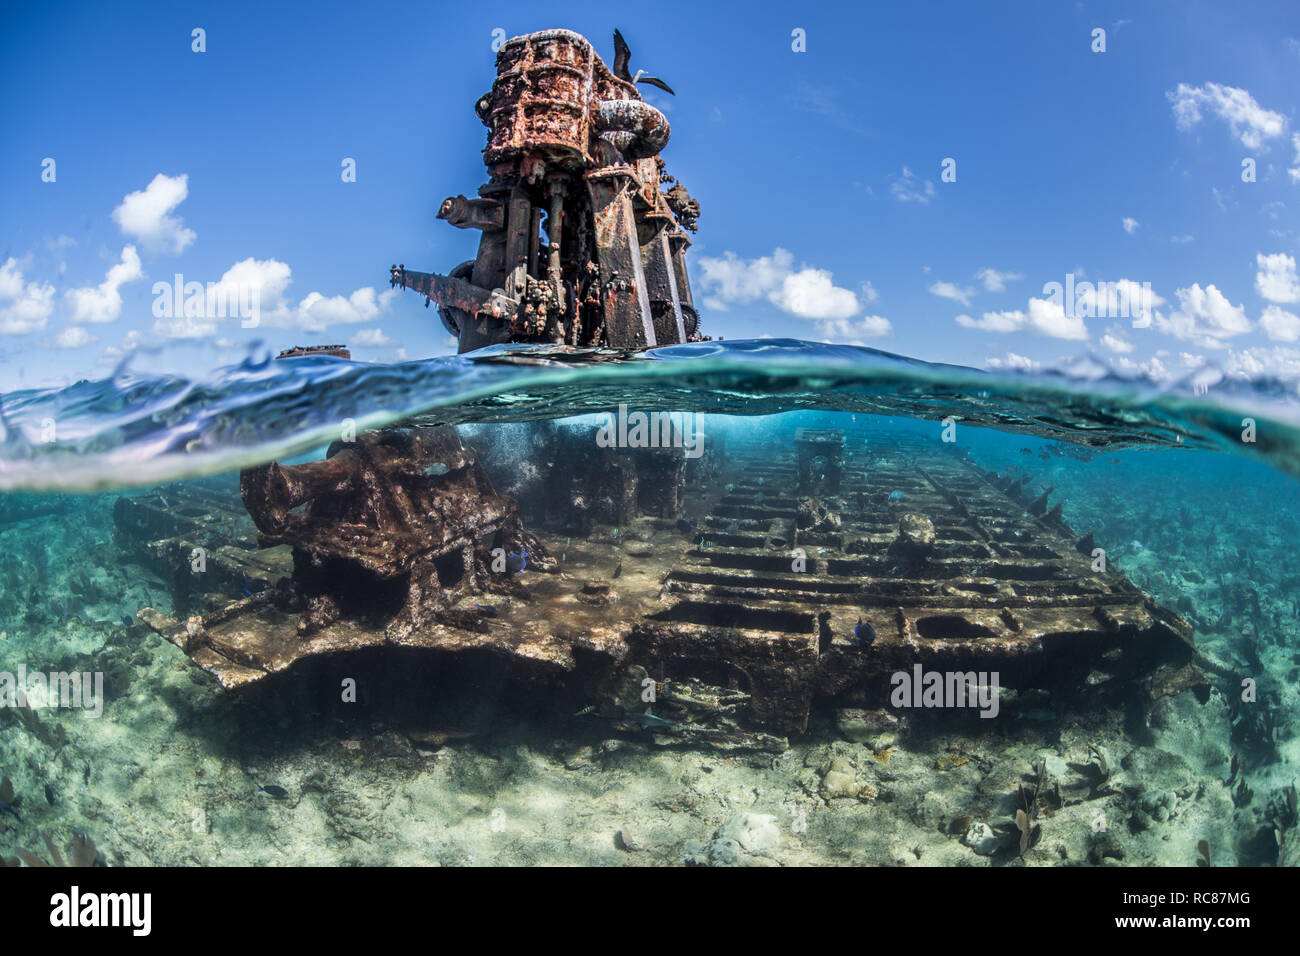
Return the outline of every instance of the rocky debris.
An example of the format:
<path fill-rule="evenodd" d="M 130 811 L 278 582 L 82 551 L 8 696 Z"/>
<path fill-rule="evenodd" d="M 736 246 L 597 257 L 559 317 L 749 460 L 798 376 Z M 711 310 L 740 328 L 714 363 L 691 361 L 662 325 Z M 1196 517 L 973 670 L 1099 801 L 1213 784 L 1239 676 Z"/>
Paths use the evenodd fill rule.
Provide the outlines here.
<path fill-rule="evenodd" d="M 912 560 L 918 560 L 926 557 L 933 551 L 937 538 L 935 526 L 932 520 L 924 515 L 915 513 L 907 513 L 900 518 L 897 535 L 892 544 L 893 550 L 903 557 Z"/>
<path fill-rule="evenodd" d="M 980 856 L 991 856 L 1006 842 L 986 823 L 978 822 L 972 824 L 962 837 L 961 842 Z"/>
<path fill-rule="evenodd" d="M 844 737 L 853 742 L 863 744 L 875 751 L 884 750 L 897 744 L 902 731 L 902 722 L 898 716 L 882 708 L 868 710 L 856 708 L 844 708 L 836 711 L 837 728 Z"/>
<path fill-rule="evenodd" d="M 774 816 L 742 812 L 734 815 L 715 831 L 710 842 L 706 845 L 696 840 L 688 840 L 683 848 L 682 859 L 687 866 L 731 866 L 753 864 L 752 856 L 765 856 L 778 848 L 781 842 L 781 833 Z"/>
<path fill-rule="evenodd" d="M 876 798 L 878 792 L 871 784 L 859 779 L 853 766 L 848 760 L 842 757 L 832 757 L 823 775 L 820 790 L 821 794 L 828 800 L 840 798 L 854 798 L 869 802 Z"/>

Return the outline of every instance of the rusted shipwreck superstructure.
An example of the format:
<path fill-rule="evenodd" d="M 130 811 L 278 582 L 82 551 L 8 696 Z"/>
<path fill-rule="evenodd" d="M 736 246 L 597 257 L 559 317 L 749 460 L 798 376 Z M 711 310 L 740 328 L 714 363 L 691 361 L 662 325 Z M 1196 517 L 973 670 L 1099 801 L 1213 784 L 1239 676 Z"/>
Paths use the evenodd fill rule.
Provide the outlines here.
<path fill-rule="evenodd" d="M 1026 479 L 993 474 L 935 443 L 860 435 L 850 442 L 836 429 L 799 430 L 784 446 L 714 448 L 694 461 L 672 448 L 658 454 L 679 461 L 682 500 L 665 502 L 660 485 L 677 481 L 663 471 L 645 475 L 656 494 L 643 498 L 634 477 L 587 503 L 581 478 L 539 459 L 535 476 L 515 490 L 547 516 L 525 533 L 512 497 L 499 494 L 479 459 L 493 459 L 493 431 L 462 441 L 450 427 L 364 435 L 320 464 L 256 468 L 244 474 L 244 492 L 258 535 L 201 491 L 177 488 L 120 502 L 118 516 L 122 541 L 162 571 L 207 541 L 207 577 L 183 572 L 190 611 L 173 618 L 147 608 L 138 615 L 230 688 L 252 685 L 311 659 L 349 674 L 348 652 L 372 647 L 417 648 L 436 655 L 486 652 L 534 695 L 553 696 L 559 707 L 596 700 L 603 714 L 644 728 L 644 680 L 658 688 L 651 731 L 663 742 L 738 740 L 766 749 L 807 728 L 812 708 L 887 708 L 892 675 L 920 666 L 929 671 L 999 673 L 1004 692 L 1046 692 L 1056 701 L 1160 695 L 1205 685 L 1194 667 L 1191 627 L 1110 568 L 1095 571 L 1091 538 L 1075 536 L 1043 493 L 1031 493 Z M 560 428 L 553 452 L 594 447 L 588 432 Z M 604 449 L 591 469 L 635 469 L 627 449 Z M 555 497 L 537 490 L 560 484 Z M 590 534 L 571 533 L 584 520 Z"/>
<path fill-rule="evenodd" d="M 462 352 L 509 341 L 641 349 L 702 339 L 684 259 L 700 208 L 684 187 L 667 174 L 661 155 L 671 132 L 664 114 L 643 99 L 628 65 L 628 51 L 617 31 L 615 70 L 610 70 L 585 37 L 561 28 L 516 37 L 505 43 L 498 52 L 496 81 L 474 108 L 489 131 L 484 157 L 489 179 L 473 199 L 460 195 L 444 200 L 437 217 L 457 227 L 482 232 L 477 257 L 444 274 L 415 272 L 394 264 L 390 277 L 391 284 L 416 290 L 439 307 L 440 317 Z"/>

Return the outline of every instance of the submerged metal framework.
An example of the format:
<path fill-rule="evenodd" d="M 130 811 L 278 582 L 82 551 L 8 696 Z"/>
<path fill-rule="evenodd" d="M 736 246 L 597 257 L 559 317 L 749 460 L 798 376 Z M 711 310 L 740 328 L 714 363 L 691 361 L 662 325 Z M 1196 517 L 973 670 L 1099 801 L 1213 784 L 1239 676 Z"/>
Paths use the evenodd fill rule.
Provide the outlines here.
<path fill-rule="evenodd" d="M 524 532 L 509 498 L 496 495 L 472 453 L 449 430 L 417 430 L 397 448 L 385 437 L 317 464 L 246 472 L 243 492 L 270 552 L 233 540 L 209 554 L 207 581 L 242 581 L 188 620 L 145 609 L 138 616 L 230 687 L 243 687 L 306 661 L 382 645 L 442 652 L 491 651 L 505 671 L 535 687 L 578 688 L 612 717 L 637 717 L 601 691 L 629 675 L 652 675 L 662 690 L 651 729 L 668 740 L 770 749 L 807 728 L 814 701 L 840 707 L 887 707 L 892 675 L 920 666 L 929 672 L 998 672 L 1004 689 L 1049 691 L 1056 699 L 1139 694 L 1152 698 L 1190 688 L 1205 693 L 1188 622 L 1156 603 L 1114 567 L 1095 570 L 1091 537 L 1074 535 L 1045 494 L 1029 494 L 1026 480 L 992 474 L 933 442 L 888 437 L 889 458 L 828 428 L 803 433 L 782 451 L 767 444 L 728 449 L 727 460 L 687 485 L 683 506 L 697 521 L 662 516 L 655 502 L 625 502 L 618 536 L 607 530 L 572 538 L 557 519 Z M 192 521 L 182 522 L 152 506 L 157 493 L 118 504 L 119 528 L 144 554 L 172 561 L 224 522 L 224 513 L 197 497 L 178 498 Z M 838 491 L 808 487 L 810 456 L 842 465 Z M 346 599 L 358 583 L 376 593 L 391 586 L 391 606 Z M 495 548 L 508 557 L 528 551 L 527 563 L 487 565 Z M 307 498 L 314 502 L 300 520 L 292 508 Z M 498 503 L 481 514 L 468 497 Z M 341 561 L 362 567 L 322 576 Z M 701 695 L 727 704 L 701 711 Z"/>
<path fill-rule="evenodd" d="M 633 79 L 611 72 L 586 38 L 569 30 L 556 29 L 515 37 L 498 52 L 496 81 L 474 108 L 490 132 L 484 158 L 490 178 L 473 199 L 460 195 L 444 200 L 437 217 L 459 228 L 482 231 L 477 257 L 444 274 L 415 272 L 394 264 L 390 277 L 392 285 L 413 289 L 438 305 L 441 319 L 462 352 L 505 342 L 532 342 L 633 349 L 702 340 L 684 259 L 700 208 L 684 187 L 667 174 L 660 154 L 671 132 L 664 114 L 643 100 Z M 625 47 L 615 65 L 627 74 Z"/>

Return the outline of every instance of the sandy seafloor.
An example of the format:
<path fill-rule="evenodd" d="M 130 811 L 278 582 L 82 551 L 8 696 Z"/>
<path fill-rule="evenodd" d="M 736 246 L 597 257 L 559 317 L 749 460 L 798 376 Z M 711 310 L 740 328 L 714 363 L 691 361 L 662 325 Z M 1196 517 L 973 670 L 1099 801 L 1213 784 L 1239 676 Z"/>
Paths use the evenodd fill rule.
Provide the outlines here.
<path fill-rule="evenodd" d="M 1193 534 L 1186 526 L 1187 495 L 1124 495 L 1125 470 L 1108 472 L 1113 489 L 1064 465 L 1051 478 L 1067 497 L 1066 516 L 1077 529 L 1091 527 L 1130 578 L 1193 619 L 1203 654 L 1227 667 L 1239 664 L 1241 555 L 1214 521 L 1231 522 L 1231 541 L 1250 540 L 1261 655 L 1283 716 L 1275 754 L 1246 762 L 1251 801 L 1236 807 L 1229 778 L 1230 717 L 1220 692 L 1202 706 L 1188 693 L 1156 704 L 1145 743 L 1125 732 L 1122 712 L 1104 709 L 1059 718 L 1003 720 L 995 733 L 914 723 L 895 739 L 837 723 L 828 711 L 781 755 L 657 748 L 641 735 L 502 720 L 486 736 L 418 744 L 392 726 L 270 710 L 230 697 L 178 650 L 137 622 L 124 626 L 120 617 L 148 604 L 166 608 L 166 589 L 138 567 L 124 564 L 112 540 L 111 495 L 70 513 L 0 528 L 0 660 L 37 669 L 105 671 L 110 701 L 100 719 L 46 709 L 35 728 L 0 710 L 0 772 L 13 780 L 21 819 L 0 814 L 0 856 L 19 846 L 42 853 L 44 832 L 65 848 L 75 830 L 90 833 L 109 865 L 305 865 L 823 865 L 868 864 L 939 866 L 1196 865 L 1198 840 L 1208 841 L 1214 866 L 1256 863 L 1269 800 L 1298 778 L 1295 584 L 1291 579 L 1296 517 L 1265 508 L 1199 512 Z M 1041 818 L 1040 842 L 1021 858 L 1011 824 L 1017 782 L 1029 783 L 1040 759 L 1066 804 Z M 1090 744 L 1106 753 L 1110 776 L 1103 783 Z M 258 791 L 258 783 L 286 788 L 283 800 Z M 1171 513 L 1151 512 L 1162 499 Z"/>

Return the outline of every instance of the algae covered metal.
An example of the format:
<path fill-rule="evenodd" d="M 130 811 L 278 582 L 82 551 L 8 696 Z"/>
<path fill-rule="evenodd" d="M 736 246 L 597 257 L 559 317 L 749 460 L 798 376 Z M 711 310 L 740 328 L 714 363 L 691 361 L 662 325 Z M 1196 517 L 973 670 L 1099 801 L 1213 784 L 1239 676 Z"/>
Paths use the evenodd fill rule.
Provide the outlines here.
<path fill-rule="evenodd" d="M 394 264 L 389 278 L 393 285 L 413 289 L 438 305 L 441 319 L 462 352 L 509 341 L 636 349 L 702 340 L 684 257 L 699 217 L 699 203 L 667 172 L 661 155 L 671 132 L 665 115 L 641 97 L 636 82 L 665 83 L 628 74 L 626 46 L 616 31 L 616 69 L 611 71 L 585 37 L 560 28 L 520 36 L 506 42 L 498 52 L 496 81 L 474 106 L 489 131 L 484 157 L 489 179 L 472 199 L 460 194 L 443 201 L 437 217 L 457 227 L 482 232 L 477 257 L 444 274 L 416 272 Z"/>

